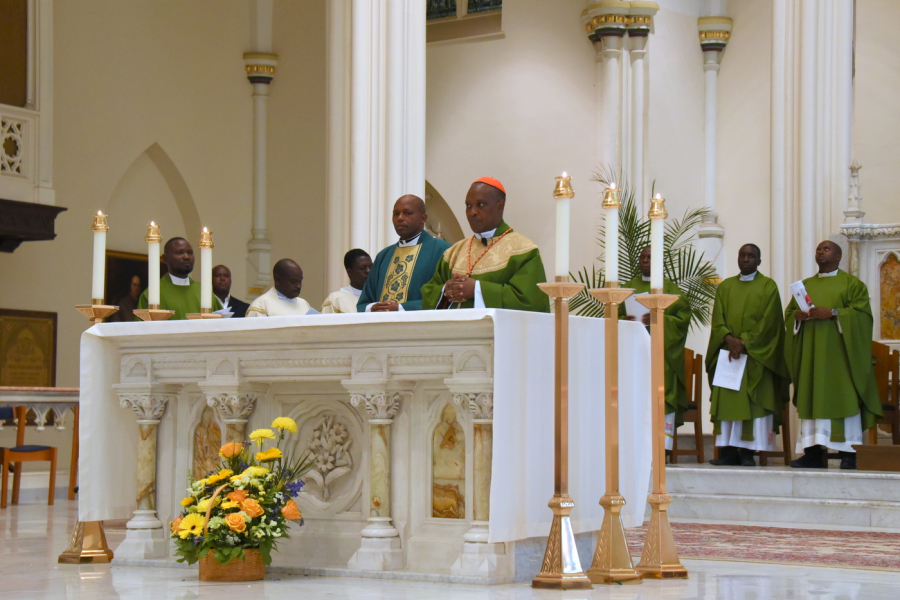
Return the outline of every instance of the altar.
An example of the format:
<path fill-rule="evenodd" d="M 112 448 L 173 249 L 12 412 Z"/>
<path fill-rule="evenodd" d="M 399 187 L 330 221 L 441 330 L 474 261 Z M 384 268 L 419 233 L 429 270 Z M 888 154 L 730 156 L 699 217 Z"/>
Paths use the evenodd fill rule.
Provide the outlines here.
<path fill-rule="evenodd" d="M 100 324 L 84 332 L 81 345 L 81 440 L 79 520 L 130 519 L 125 541 L 116 550 L 116 560 L 135 565 L 172 558 L 167 525 L 180 511 L 189 471 L 201 478 L 218 462 L 217 451 L 222 442 L 240 440 L 280 416 L 292 417 L 299 427 L 289 440 L 296 450 L 310 450 L 317 459 L 298 501 L 306 523 L 280 544 L 272 566 L 436 573 L 494 581 L 509 580 L 515 573 L 515 542 L 548 535 L 552 514 L 546 505 L 553 493 L 553 315 L 499 310 L 463 310 L 242 319 Z M 571 520 L 575 533 L 599 530 L 604 512 L 598 501 L 604 492 L 604 319 L 572 317 L 570 335 L 570 493 L 576 504 Z M 621 514 L 626 528 L 643 523 L 650 476 L 650 338 L 642 324 L 620 322 L 620 375 L 621 491 L 628 502 Z M 587 568 L 591 556 L 580 557 Z"/>

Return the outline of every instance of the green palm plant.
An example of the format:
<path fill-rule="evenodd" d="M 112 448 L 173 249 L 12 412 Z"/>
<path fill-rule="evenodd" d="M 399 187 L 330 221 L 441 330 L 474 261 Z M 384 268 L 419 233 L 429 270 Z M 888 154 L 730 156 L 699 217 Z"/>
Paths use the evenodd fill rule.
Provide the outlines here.
<path fill-rule="evenodd" d="M 708 209 L 688 209 L 681 218 L 666 220 L 664 238 L 664 276 L 678 285 L 691 308 L 691 326 L 709 325 L 712 303 L 715 296 L 717 275 L 713 264 L 704 260 L 703 254 L 696 251 L 693 244 L 696 237 L 695 229 L 708 214 Z M 619 213 L 619 273 L 621 282 L 627 281 L 640 275 L 639 258 L 642 249 L 648 245 L 650 240 L 650 220 L 640 213 L 634 192 L 620 172 L 617 177 L 611 168 L 602 166 L 590 179 L 607 188 L 614 180 L 620 190 L 621 207 Z M 570 311 L 579 316 L 604 317 L 604 306 L 584 290 L 570 300 Z M 575 280 L 585 284 L 587 289 L 602 287 L 605 282 L 604 271 L 592 266 L 590 272 L 586 266 L 581 271 L 570 275 Z M 598 244 L 605 251 L 605 227 L 600 227 Z M 596 259 L 603 260 L 602 252 Z"/>

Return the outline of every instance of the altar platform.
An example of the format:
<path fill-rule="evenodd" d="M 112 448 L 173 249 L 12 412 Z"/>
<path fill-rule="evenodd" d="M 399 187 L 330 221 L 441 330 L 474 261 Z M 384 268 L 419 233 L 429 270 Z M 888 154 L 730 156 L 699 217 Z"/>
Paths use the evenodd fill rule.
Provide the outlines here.
<path fill-rule="evenodd" d="M 495 583 L 533 576 L 545 550 L 539 538 L 549 533 L 552 514 L 547 505 L 553 492 L 553 315 L 499 310 L 463 310 L 167 322 L 99 324 L 85 332 L 82 340 L 80 521 L 129 519 L 123 542 L 116 548 L 115 564 L 138 566 L 174 564 L 173 547 L 168 537 L 168 522 L 179 513 L 189 471 L 202 478 L 218 463 L 217 450 L 224 441 L 243 440 L 251 430 L 269 425 L 276 416 L 289 416 L 299 424 L 290 451 L 312 450 L 318 459 L 298 500 L 306 522 L 278 547 L 272 571 L 450 582 Z M 590 565 L 592 538 L 604 518 L 598 502 L 604 491 L 604 320 L 572 317 L 570 333 L 570 432 L 569 489 L 576 505 L 571 517 L 585 569 Z M 639 323 L 620 324 L 621 489 L 628 502 L 621 514 L 626 528 L 642 524 L 650 475 L 650 424 L 649 335 Z"/>

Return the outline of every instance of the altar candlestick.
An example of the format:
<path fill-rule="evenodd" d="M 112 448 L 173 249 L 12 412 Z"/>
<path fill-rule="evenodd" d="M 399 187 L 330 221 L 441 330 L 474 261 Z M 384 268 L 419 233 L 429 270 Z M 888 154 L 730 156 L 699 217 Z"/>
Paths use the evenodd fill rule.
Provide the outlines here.
<path fill-rule="evenodd" d="M 619 256 L 618 245 L 619 211 L 620 206 L 618 190 L 613 182 L 610 188 L 606 189 L 602 206 L 605 210 L 605 257 L 606 269 L 605 278 L 607 282 L 619 282 Z"/>
<path fill-rule="evenodd" d="M 99 210 L 93 221 L 92 229 L 94 233 L 93 258 L 92 291 L 92 304 L 103 304 L 105 292 L 105 268 L 106 236 L 109 229 L 107 222 L 107 217 Z"/>
<path fill-rule="evenodd" d="M 150 222 L 145 240 L 148 244 L 148 304 L 150 308 L 159 308 L 160 302 L 160 249 L 161 237 L 158 226 L 152 221 Z"/>
<path fill-rule="evenodd" d="M 212 296 L 213 292 L 212 285 L 212 249 L 214 246 L 211 232 L 204 226 L 201 236 L 200 244 L 201 272 L 201 312 L 210 312 L 212 307 Z"/>
<path fill-rule="evenodd" d="M 664 221 L 667 216 L 665 208 L 665 199 L 659 194 L 656 195 L 651 202 L 651 206 L 648 216 L 651 222 L 651 290 L 657 290 L 653 293 L 662 293 L 664 285 L 663 271 L 664 257 Z"/>
<path fill-rule="evenodd" d="M 569 271 L 569 247 L 570 213 L 570 199 L 575 195 L 570 183 L 571 177 L 565 172 L 560 176 L 556 177 L 556 187 L 552 195 L 556 201 L 556 275 L 568 277 Z"/>

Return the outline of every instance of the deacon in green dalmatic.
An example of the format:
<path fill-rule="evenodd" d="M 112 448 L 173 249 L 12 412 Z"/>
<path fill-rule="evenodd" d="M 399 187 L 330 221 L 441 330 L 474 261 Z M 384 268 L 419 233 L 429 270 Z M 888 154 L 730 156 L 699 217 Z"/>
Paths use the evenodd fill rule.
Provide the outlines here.
<path fill-rule="evenodd" d="M 392 215 L 392 223 L 400 240 L 379 252 L 365 281 L 357 305 L 358 312 L 379 312 L 417 310 L 422 310 L 422 286 L 430 280 L 443 252 L 451 246 L 444 240 L 435 238 L 424 230 L 427 219 L 426 206 L 422 199 L 413 195 L 405 195 L 395 202 Z"/>
<path fill-rule="evenodd" d="M 173 320 L 185 320 L 187 314 L 200 313 L 201 303 L 201 284 L 188 277 L 194 268 L 195 258 L 191 244 L 183 238 L 175 237 L 166 242 L 162 259 L 167 264 L 168 272 L 160 278 L 160 310 L 174 310 Z M 148 309 L 148 290 L 145 290 L 139 299 L 138 309 Z M 212 311 L 222 310 L 222 304 L 213 293 L 212 304 Z"/>
<path fill-rule="evenodd" d="M 691 314 L 690 305 L 682 295 L 680 288 L 672 281 L 665 279 L 663 293 L 682 296 L 666 309 L 664 314 L 665 380 L 665 434 L 666 450 L 671 450 L 676 428 L 683 424 L 683 415 L 688 406 L 685 377 L 685 345 L 690 326 Z M 651 249 L 648 245 L 640 252 L 639 265 L 642 275 L 624 283 L 622 287 L 635 289 L 635 294 L 650 293 Z M 624 302 L 619 307 L 619 317 L 628 320 L 635 320 L 634 316 L 628 315 Z M 642 316 L 642 323 L 649 328 L 650 322 L 648 313 Z"/>
<path fill-rule="evenodd" d="M 709 461 L 713 465 L 755 466 L 754 451 L 774 451 L 775 437 L 783 423 L 783 407 L 789 400 L 789 376 L 783 353 L 784 335 L 784 320 L 780 295 L 776 283 L 758 271 L 761 261 L 761 252 L 755 244 L 746 244 L 739 249 L 738 260 L 740 275 L 728 278 L 718 286 L 712 314 L 710 338 L 706 358 L 706 366 L 711 389 L 711 419 L 714 423 L 715 445 L 721 448 L 720 458 Z M 713 385 L 713 381 L 722 350 L 728 350 L 728 361 L 735 360 L 746 354 L 746 363 L 739 391 Z"/>
<path fill-rule="evenodd" d="M 549 297 L 536 285 L 547 281 L 538 247 L 528 238 L 509 227 L 503 220 L 506 196 L 505 189 L 497 179 L 484 177 L 471 184 L 465 200 L 466 216 L 474 235 L 455 244 L 443 254 L 432 279 L 422 288 L 423 308 L 490 308 L 545 312 L 549 312 Z"/>
<path fill-rule="evenodd" d="M 792 299 L 785 312 L 785 355 L 794 385 L 794 403 L 801 421 L 796 451 L 804 450 L 804 455 L 790 464 L 796 468 L 821 468 L 826 466 L 824 447 L 839 451 L 842 469 L 856 469 L 856 455 L 852 445 L 862 443 L 862 432 L 882 421 L 883 415 L 872 363 L 873 318 L 867 288 L 863 282 L 838 268 L 842 255 L 841 247 L 832 241 L 823 241 L 817 246 L 815 259 L 819 269 L 817 276 L 802 280 L 813 306 L 806 312 L 800 311 L 796 300 Z"/>

